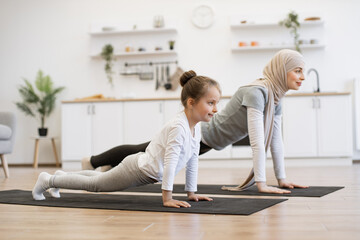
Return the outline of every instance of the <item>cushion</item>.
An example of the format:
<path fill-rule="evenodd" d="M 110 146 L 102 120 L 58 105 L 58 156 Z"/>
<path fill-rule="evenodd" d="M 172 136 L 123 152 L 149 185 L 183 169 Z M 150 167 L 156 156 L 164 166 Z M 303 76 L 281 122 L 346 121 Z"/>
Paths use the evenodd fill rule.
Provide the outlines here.
<path fill-rule="evenodd" d="M 11 128 L 5 125 L 0 124 L 0 140 L 9 140 L 11 138 L 12 132 Z"/>

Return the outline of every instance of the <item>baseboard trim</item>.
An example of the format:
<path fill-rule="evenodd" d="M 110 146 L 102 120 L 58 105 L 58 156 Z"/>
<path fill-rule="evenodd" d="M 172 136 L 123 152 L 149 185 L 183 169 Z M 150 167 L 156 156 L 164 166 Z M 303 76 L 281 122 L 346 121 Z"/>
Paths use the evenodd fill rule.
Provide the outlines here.
<path fill-rule="evenodd" d="M 353 164 L 353 160 L 350 158 L 293 158 L 286 158 L 285 161 L 285 167 L 301 167 L 322 166 L 349 166 Z M 199 168 L 232 168 L 245 167 L 249 168 L 253 167 L 253 161 L 250 159 L 220 159 L 216 160 L 210 159 L 207 160 L 202 158 L 199 162 Z M 267 167 L 272 167 L 273 163 L 271 159 L 267 159 L 266 164 Z"/>
<path fill-rule="evenodd" d="M 33 168 L 33 164 L 31 163 L 25 163 L 27 164 L 22 163 L 20 164 L 8 164 L 8 167 L 29 167 Z M 38 164 L 38 167 L 56 167 L 56 163 L 40 163 L 42 164 Z M 1 168 L 2 166 L 2 164 L 0 164 Z M 61 164 L 60 162 L 60 166 L 61 168 Z"/>

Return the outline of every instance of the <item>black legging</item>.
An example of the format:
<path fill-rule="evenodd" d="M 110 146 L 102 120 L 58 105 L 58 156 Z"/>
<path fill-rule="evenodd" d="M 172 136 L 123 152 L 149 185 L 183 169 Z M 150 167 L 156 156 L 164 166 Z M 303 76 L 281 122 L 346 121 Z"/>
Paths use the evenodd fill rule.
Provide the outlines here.
<path fill-rule="evenodd" d="M 90 161 L 91 165 L 95 168 L 107 165 L 111 165 L 113 167 L 117 166 L 124 158 L 132 154 L 134 154 L 140 152 L 145 152 L 145 150 L 149 144 L 150 142 L 140 144 L 136 145 L 121 145 L 113 148 L 98 155 L 94 156 L 91 157 Z M 208 146 L 201 141 L 200 144 L 200 149 L 199 153 L 200 155 L 207 152 L 212 149 L 212 148 Z"/>

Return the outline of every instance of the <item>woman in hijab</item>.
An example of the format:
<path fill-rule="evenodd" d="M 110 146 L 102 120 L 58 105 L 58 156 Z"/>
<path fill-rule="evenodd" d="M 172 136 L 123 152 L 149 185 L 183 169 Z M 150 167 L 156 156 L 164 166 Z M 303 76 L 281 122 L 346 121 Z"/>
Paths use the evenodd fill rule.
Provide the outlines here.
<path fill-rule="evenodd" d="M 248 136 L 252 150 L 253 168 L 245 182 L 237 187 L 223 187 L 222 190 L 237 191 L 243 191 L 256 183 L 259 192 L 276 193 L 291 193 L 286 188 L 291 189 L 296 187 L 301 188 L 307 187 L 286 181 L 283 145 L 281 129 L 281 102 L 282 98 L 288 90 L 298 90 L 305 79 L 303 74 L 304 66 L 303 56 L 299 53 L 292 50 L 285 49 L 277 52 L 263 70 L 263 78 L 258 79 L 247 85 L 240 87 L 230 100 L 223 110 L 214 115 L 210 122 L 201 122 L 202 139 L 200 144 L 200 154 L 207 152 L 213 148 L 219 150 Z M 110 165 L 113 167 L 117 165 L 127 156 L 140 151 L 145 152 L 148 143 L 144 143 L 139 145 L 122 145 L 111 149 L 99 155 L 94 156 L 82 159 L 82 165 L 83 169 L 94 169 L 101 166 Z M 265 167 L 266 157 L 266 153 L 270 146 L 275 174 L 280 188 L 269 186 L 266 183 Z"/>

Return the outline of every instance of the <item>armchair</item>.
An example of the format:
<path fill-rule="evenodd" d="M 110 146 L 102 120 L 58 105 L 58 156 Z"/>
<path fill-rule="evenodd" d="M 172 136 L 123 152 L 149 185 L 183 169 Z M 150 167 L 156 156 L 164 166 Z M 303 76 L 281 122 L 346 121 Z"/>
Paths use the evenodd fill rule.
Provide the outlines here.
<path fill-rule="evenodd" d="M 15 136 L 16 122 L 15 114 L 10 112 L 0 112 L 0 159 L 2 163 L 3 169 L 4 167 L 5 177 L 8 178 L 9 174 L 8 165 L 4 155 L 12 152 L 14 143 Z"/>

